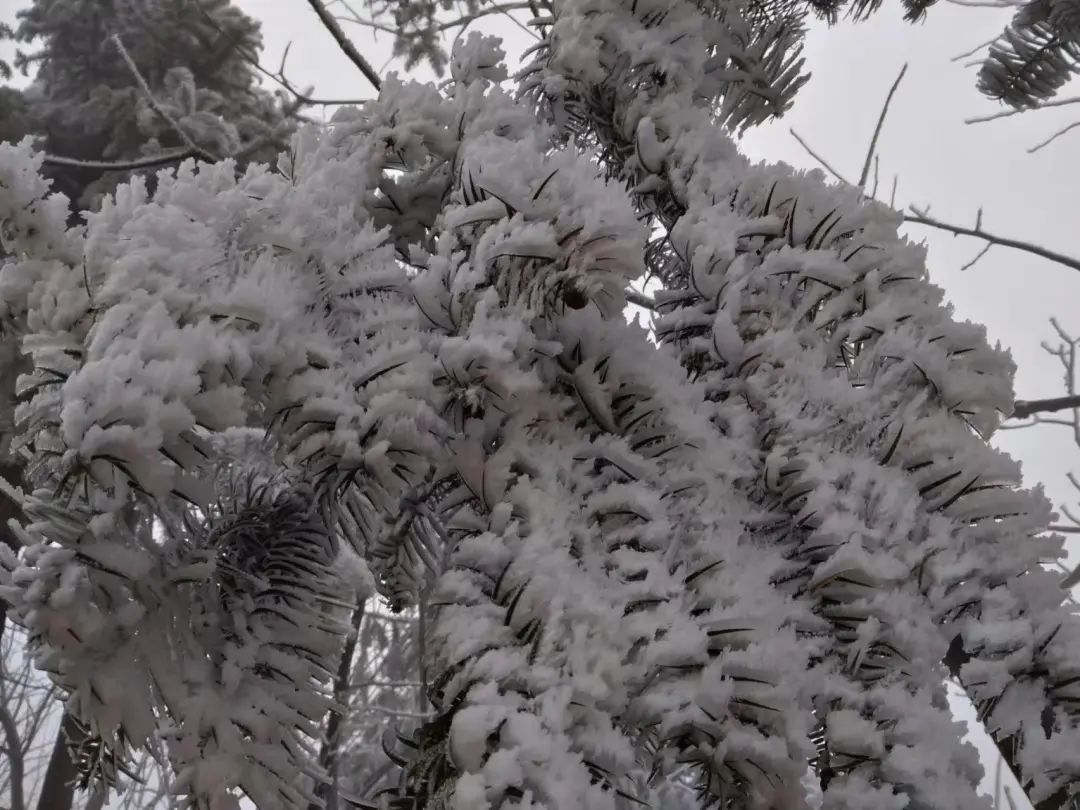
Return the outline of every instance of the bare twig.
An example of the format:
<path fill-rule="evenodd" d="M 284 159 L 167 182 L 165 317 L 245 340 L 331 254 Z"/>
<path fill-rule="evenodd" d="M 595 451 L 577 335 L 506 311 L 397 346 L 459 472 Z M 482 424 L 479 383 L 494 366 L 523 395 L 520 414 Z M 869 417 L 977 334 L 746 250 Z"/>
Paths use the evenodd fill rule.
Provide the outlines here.
<path fill-rule="evenodd" d="M 321 0 L 308 0 L 309 4 L 345 54 L 350 59 L 373 86 L 377 90 L 381 90 L 381 81 L 377 73 L 351 42 L 336 19 L 326 8 Z"/>
<path fill-rule="evenodd" d="M 1061 365 L 1064 379 L 1065 396 L 1035 400 L 1019 400 L 1015 403 L 1013 416 L 1019 419 L 1030 418 L 1032 422 L 1016 427 L 1028 427 L 1038 424 L 1056 424 L 1068 427 L 1072 430 L 1074 442 L 1080 447 L 1080 396 L 1077 392 L 1077 366 L 1080 338 L 1074 337 L 1064 329 L 1056 318 L 1051 318 L 1050 322 L 1060 341 L 1057 346 L 1042 342 L 1042 348 L 1057 359 Z M 1046 528 L 1051 531 L 1074 535 L 1080 534 L 1080 518 L 1065 503 L 1059 507 L 1061 514 L 1073 525 L 1053 524 Z M 1065 574 L 1060 587 L 1070 592 L 1080 581 L 1080 565 L 1071 570 L 1059 561 L 1052 564 Z M 1073 489 L 1080 493 L 1080 480 L 1074 472 L 1068 472 L 1065 477 Z M 1070 419 L 1047 418 L 1041 414 L 1058 412 L 1064 410 L 1071 410 Z"/>
<path fill-rule="evenodd" d="M 1072 395 L 1062 397 L 1034 400 L 1017 400 L 1014 404 L 1014 411 L 1010 418 L 1019 419 L 1026 419 L 1037 413 L 1053 412 L 1080 407 L 1080 396 Z"/>
<path fill-rule="evenodd" d="M 950 61 L 956 62 L 971 56 L 981 49 L 990 45 L 998 39 L 999 35 L 995 35 L 995 36 L 956 56 L 952 57 Z"/>
<path fill-rule="evenodd" d="M 1046 418 L 1036 414 L 1031 417 L 1032 421 L 1025 424 L 1013 425 L 1000 425 L 998 430 L 1011 430 L 1024 429 L 1040 425 L 1058 425 L 1068 427 L 1071 429 L 1075 426 L 1072 422 L 1060 419 Z"/>
<path fill-rule="evenodd" d="M 389 25 L 377 22 L 369 18 L 363 17 L 354 13 L 354 16 L 342 16 L 334 18 L 341 21 L 367 28 L 377 33 L 384 33 L 392 35 L 397 35 L 399 29 Z"/>
<path fill-rule="evenodd" d="M 1073 122 L 1057 131 L 1046 139 L 1027 150 L 1029 154 L 1036 152 L 1050 144 L 1073 129 L 1080 127 L 1080 122 Z"/>
<path fill-rule="evenodd" d="M 256 55 L 243 48 L 241 42 L 235 42 L 234 46 L 241 58 L 262 74 L 279 85 L 293 96 L 296 101 L 303 105 L 320 106 L 328 106 L 357 105 L 365 103 L 366 99 L 323 99 L 312 97 L 306 93 L 300 91 L 284 76 L 284 64 L 289 48 L 288 44 L 283 54 L 281 66 L 276 74 L 262 66 Z M 223 36 L 228 36 L 218 22 L 203 6 L 201 0 L 194 0 L 202 15 L 211 26 Z"/>
<path fill-rule="evenodd" d="M 466 27 L 477 20 L 493 14 L 509 14 L 514 11 L 529 10 L 530 2 L 509 2 L 507 3 L 495 3 L 490 7 L 440 23 L 436 26 L 435 30 L 441 33 L 460 27 Z M 361 16 L 355 11 L 350 8 L 350 15 L 336 18 L 380 32 L 395 35 L 399 34 L 399 29 L 391 25 L 377 22 L 373 19 Z M 533 38 L 538 37 L 534 31 L 525 29 Z"/>
<path fill-rule="evenodd" d="M 539 40 L 541 39 L 540 35 L 535 32 L 513 15 L 509 9 L 504 7 L 499 7 L 495 4 L 495 0 L 487 0 L 495 6 L 494 10 L 504 15 L 519 28 L 534 39 Z M 523 5 L 532 11 L 534 18 L 539 16 L 534 2 L 527 2 Z"/>
<path fill-rule="evenodd" d="M 1043 102 L 1033 107 L 1017 108 L 1008 108 L 988 115 L 972 117 L 964 120 L 966 124 L 982 123 L 1036 110 L 1069 105 L 1080 103 L 1080 96 L 1061 99 L 1054 99 Z"/>
<path fill-rule="evenodd" d="M 971 228 L 948 223 L 930 216 L 928 208 L 920 209 L 910 206 L 911 213 L 904 213 L 904 221 L 923 225 L 952 233 L 959 236 L 968 236 L 984 240 L 991 245 L 1007 247 L 1038 256 L 1072 269 L 1080 271 L 1080 260 L 1033 243 L 991 233 L 982 228 L 982 210 L 979 210 L 975 226 Z M 854 185 L 835 169 L 804 140 L 795 130 L 790 129 L 791 134 L 810 156 L 839 180 L 849 185 Z M 962 268 L 966 269 L 985 254 L 985 250 Z M 888 98 L 879 119 L 879 127 L 888 106 Z M 865 179 L 866 168 L 864 164 L 863 178 Z M 904 73 L 903 69 L 896 83 Z M 895 202 L 895 185 L 893 193 Z"/>
<path fill-rule="evenodd" d="M 850 185 L 854 185 L 842 175 L 810 147 L 807 143 L 794 129 L 788 130 L 796 140 L 818 163 L 832 174 L 835 178 L 844 183 Z"/>
<path fill-rule="evenodd" d="M 255 56 L 243 55 L 254 68 L 278 84 L 292 95 L 297 102 L 301 104 L 315 106 L 332 106 L 361 105 L 366 103 L 367 99 L 323 99 L 310 96 L 310 89 L 306 92 L 300 92 L 288 79 L 285 73 L 286 62 L 292 44 L 290 40 L 285 46 L 277 72 L 273 73 L 264 68 Z"/>
<path fill-rule="evenodd" d="M 988 253 L 993 246 L 993 242 L 988 242 L 973 258 L 960 267 L 960 271 L 964 271 L 969 269 L 973 266 Z"/>
<path fill-rule="evenodd" d="M 292 95 L 295 100 L 310 106 L 345 106 L 354 105 L 359 106 L 367 103 L 368 99 L 352 98 L 328 99 L 311 96 L 304 92 L 299 91 L 283 76 L 275 75 L 257 65 L 258 69 Z"/>
<path fill-rule="evenodd" d="M 1080 341 L 1064 330 L 1056 318 L 1051 318 L 1050 322 L 1061 342 L 1055 347 L 1044 341 L 1041 346 L 1046 352 L 1058 359 L 1062 367 L 1066 396 L 1033 400 L 1017 400 L 1014 404 L 1013 419 L 1031 419 L 1030 424 L 1015 426 L 1019 428 L 1029 427 L 1039 424 L 1055 424 L 1069 427 L 1073 432 L 1075 442 L 1080 446 L 1080 396 L 1077 392 L 1077 382 L 1076 378 L 1078 345 Z M 1048 418 L 1042 414 L 1058 412 L 1062 410 L 1072 410 L 1071 419 Z M 1068 473 L 1067 478 L 1074 488 L 1080 491 L 1080 482 L 1072 473 Z M 1075 523 L 1080 524 L 1069 512 L 1067 506 L 1061 508 L 1066 516 Z"/>
<path fill-rule="evenodd" d="M 982 123 L 1036 110 L 1065 106 L 1080 103 L 1080 97 L 1073 97 L 1049 100 L 1031 107 L 1017 108 L 1010 108 L 986 115 L 969 118 L 964 121 L 968 124 Z M 1039 143 L 1027 149 L 1028 154 L 1034 153 L 1044 148 L 1072 130 L 1080 126 L 1080 122 L 1074 122 L 1061 128 Z"/>
<path fill-rule="evenodd" d="M 871 140 L 859 178 L 858 187 L 865 188 L 868 179 L 872 161 L 877 147 L 877 143 L 892 99 L 901 81 L 906 73 L 908 65 L 905 63 L 890 88 L 883 105 Z"/>
<path fill-rule="evenodd" d="M 1033 243 L 993 234 L 983 229 L 980 222 L 973 228 L 951 224 L 929 216 L 925 209 L 919 210 L 913 206 L 909 209 L 913 213 L 904 215 L 905 221 L 949 232 L 955 235 L 968 236 L 984 240 L 990 243 L 1026 252 L 1044 258 L 1080 272 L 1080 260 Z"/>
<path fill-rule="evenodd" d="M 296 101 L 309 106 L 337 106 L 360 105 L 367 103 L 367 99 L 352 98 L 332 99 L 319 98 L 300 91 L 283 75 L 277 75 L 267 70 L 260 65 L 254 64 L 257 69 L 292 95 Z"/>

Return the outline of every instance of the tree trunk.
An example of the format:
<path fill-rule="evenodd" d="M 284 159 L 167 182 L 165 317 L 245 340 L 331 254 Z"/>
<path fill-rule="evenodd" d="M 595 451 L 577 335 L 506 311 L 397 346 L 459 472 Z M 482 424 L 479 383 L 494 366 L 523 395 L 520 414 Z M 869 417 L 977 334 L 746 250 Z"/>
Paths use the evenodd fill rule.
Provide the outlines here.
<path fill-rule="evenodd" d="M 9 770 L 11 810 L 26 810 L 24 795 L 24 758 L 22 748 L 22 741 L 14 718 L 5 705 L 0 707 L 0 728 L 3 732 L 4 745 L 0 745 L 0 750 L 7 750 Z"/>
<path fill-rule="evenodd" d="M 328 715 L 325 734 L 321 743 L 319 754 L 319 765 L 325 772 L 330 781 L 326 783 L 319 783 L 315 789 L 315 795 L 325 802 L 325 810 L 338 810 L 339 787 L 338 768 L 341 740 L 342 713 L 333 709 Z M 348 699 L 351 667 L 359 636 L 359 630 L 365 611 L 365 600 L 361 598 L 352 612 L 349 635 L 346 637 L 334 682 L 334 701 L 343 706 Z M 312 803 L 308 810 L 319 810 L 318 805 Z"/>
<path fill-rule="evenodd" d="M 72 810 L 76 770 L 68 750 L 67 741 L 70 735 L 79 735 L 80 731 L 65 713 L 56 737 L 43 782 L 42 791 L 37 804 L 37 810 Z M 8 520 L 23 518 L 19 505 L 5 495 L 0 495 L 0 541 L 17 552 L 21 545 L 8 526 Z M 20 468 L 8 463 L 0 463 L 0 474 L 13 486 L 21 486 L 23 482 Z M 2 641 L 8 605 L 0 599 L 0 641 Z"/>
<path fill-rule="evenodd" d="M 37 810 L 72 810 L 77 771 L 69 753 L 67 739 L 78 739 L 82 732 L 65 711 L 61 727 L 57 734 L 46 771 L 37 805 Z"/>
<path fill-rule="evenodd" d="M 0 542 L 17 552 L 20 547 L 20 543 L 8 526 L 8 520 L 13 519 L 22 519 L 20 506 L 4 494 L 0 494 Z M 21 470 L 10 464 L 0 463 L 0 475 L 13 486 L 18 486 L 22 483 Z M 0 641 L 2 643 L 7 610 L 7 603 L 0 598 Z"/>

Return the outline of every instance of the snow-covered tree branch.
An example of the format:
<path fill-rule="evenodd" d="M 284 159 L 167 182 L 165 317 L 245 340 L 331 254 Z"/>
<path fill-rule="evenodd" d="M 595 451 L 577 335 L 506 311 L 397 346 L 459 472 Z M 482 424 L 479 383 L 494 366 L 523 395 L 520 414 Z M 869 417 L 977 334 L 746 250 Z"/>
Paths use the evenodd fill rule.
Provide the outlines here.
<path fill-rule="evenodd" d="M 742 158 L 730 134 L 782 113 L 804 80 L 799 27 L 729 2 L 558 0 L 535 10 L 539 41 L 513 84 L 497 41 L 472 32 L 448 53 L 449 80 L 438 87 L 386 76 L 377 99 L 296 133 L 274 166 L 192 161 L 123 183 L 78 225 L 41 174 L 45 158 L 30 141 L 0 146 L 0 318 L 28 364 L 16 381 L 13 450 L 24 461 L 16 551 L 0 548 L 0 591 L 79 728 L 79 782 L 99 795 L 118 784 L 134 751 L 165 752 L 169 789 L 191 808 L 296 808 L 358 800 L 386 807 L 615 809 L 633 806 L 959 810 L 981 808 L 979 759 L 946 709 L 944 678 L 955 675 L 1038 807 L 1069 807 L 1080 795 L 1080 620 L 1064 603 L 1061 536 L 1048 532 L 1050 504 L 1021 486 L 1018 465 L 987 442 L 1013 408 L 1012 363 L 975 324 L 957 322 L 927 275 L 925 250 L 898 235 L 904 216 L 847 185 Z M 382 763 L 356 780 L 341 778 L 357 709 L 406 721 Z M 646 273 L 660 280 L 655 335 L 624 321 L 625 288 Z M 389 626 L 388 666 L 368 670 L 364 633 Z M 403 622 L 358 607 L 373 587 Z"/>

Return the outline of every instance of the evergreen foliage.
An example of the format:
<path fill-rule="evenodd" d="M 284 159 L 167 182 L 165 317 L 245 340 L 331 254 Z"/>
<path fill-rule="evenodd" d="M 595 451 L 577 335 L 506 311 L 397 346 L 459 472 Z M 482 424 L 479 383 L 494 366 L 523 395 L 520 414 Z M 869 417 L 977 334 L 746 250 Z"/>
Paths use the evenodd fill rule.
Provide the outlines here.
<path fill-rule="evenodd" d="M 26 117 L 21 124 L 4 114 L 4 140 L 18 140 L 27 133 L 41 137 L 40 146 L 49 153 L 83 162 L 117 162 L 161 154 L 187 145 L 172 125 L 155 109 L 112 38 L 118 37 L 159 105 L 199 147 L 215 157 L 233 156 L 242 161 L 271 161 L 286 143 L 294 125 L 284 99 L 261 89 L 253 62 L 262 46 L 258 24 L 227 0 L 36 0 L 18 13 L 18 23 L 10 36 L 30 50 L 19 53 L 14 66 L 33 81 L 21 95 L 8 88 L 0 105 Z M 92 166 L 67 166 L 49 171 L 58 188 L 82 208 L 93 207 L 97 199 L 131 174 L 125 171 L 103 171 Z"/>
<path fill-rule="evenodd" d="M 416 611 L 424 700 L 418 722 L 385 745 L 394 772 L 382 792 L 356 801 L 389 808 L 779 808 L 976 810 L 981 766 L 945 707 L 943 679 L 955 673 L 1034 801 L 1049 809 L 1080 804 L 1080 619 L 1064 610 L 1061 577 L 1041 565 L 1064 554 L 1042 494 L 1021 489 L 1017 465 L 986 442 L 1012 404 L 1011 361 L 977 326 L 956 321 L 927 276 L 924 251 L 899 237 L 900 215 L 816 174 L 746 162 L 727 133 L 782 113 L 802 80 L 797 31 L 721 0 L 555 0 L 536 21 L 542 37 L 511 93 L 498 41 L 472 33 L 448 55 L 449 80 L 439 88 L 388 77 L 377 100 L 295 135 L 275 165 L 193 162 L 121 184 L 81 226 L 69 227 L 67 199 L 51 192 L 32 142 L 0 146 L 0 316 L 31 364 L 18 381 L 15 450 L 27 461 L 21 555 L 0 548 L 0 592 L 31 637 L 39 665 L 67 692 L 66 709 L 86 730 L 85 784 L 110 786 L 127 752 L 163 741 L 187 807 L 234 809 L 243 793 L 264 810 L 317 806 L 323 795 L 318 723 L 342 696 L 327 689 L 348 630 L 350 554 L 395 611 Z M 648 273 L 663 281 L 654 336 L 623 318 L 626 285 Z"/>
<path fill-rule="evenodd" d="M 999 39 L 991 45 L 988 57 L 979 73 L 979 87 L 982 92 L 1013 107 L 1032 107 L 1055 96 L 1057 92 L 1080 68 L 1080 4 L 1074 0 L 1035 0 L 1022 5 Z"/>

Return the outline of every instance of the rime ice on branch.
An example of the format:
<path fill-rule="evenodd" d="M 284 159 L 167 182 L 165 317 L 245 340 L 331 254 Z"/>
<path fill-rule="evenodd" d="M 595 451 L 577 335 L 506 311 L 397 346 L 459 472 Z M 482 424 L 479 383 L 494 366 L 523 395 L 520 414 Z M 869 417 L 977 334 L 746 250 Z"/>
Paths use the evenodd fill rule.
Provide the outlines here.
<path fill-rule="evenodd" d="M 648 252 L 651 272 L 664 281 L 657 335 L 681 352 L 687 372 L 707 385 L 719 431 L 749 436 L 758 446 L 758 473 L 744 484 L 768 515 L 762 533 L 781 548 L 788 568 L 779 585 L 830 623 L 832 646 L 821 666 L 863 683 L 862 690 L 818 693 L 813 701 L 824 732 L 816 766 L 827 769 L 825 802 L 845 806 L 855 784 L 891 782 L 923 806 L 947 806 L 962 784 L 978 776 L 967 756 L 937 751 L 935 741 L 956 736 L 930 722 L 897 725 L 913 712 L 940 713 L 943 658 L 968 692 L 1033 799 L 1059 803 L 1080 784 L 1080 738 L 1075 690 L 1080 669 L 1080 624 L 1062 608 L 1058 579 L 1039 564 L 1062 554 L 1060 538 L 1043 534 L 1050 512 L 1041 494 L 1019 491 L 1019 468 L 985 441 L 1011 404 L 1011 361 L 987 345 L 983 329 L 954 321 L 926 276 L 923 251 L 896 236 L 901 217 L 843 187 L 827 187 L 819 176 L 745 165 L 716 127 L 708 105 L 723 111 L 732 92 L 728 84 L 760 86 L 754 73 L 700 62 L 715 47 L 717 21 L 702 22 L 697 8 L 582 2 L 563 6 L 526 76 L 526 92 L 574 137 L 597 144 L 602 164 L 629 187 L 637 205 L 661 231 Z M 873 733 L 861 751 L 831 737 L 833 712 L 849 713 L 848 700 Z M 764 99 L 781 98 L 785 72 L 778 69 Z M 910 694 L 897 704 L 885 697 L 903 684 Z M 581 60 L 590 47 L 601 55 L 596 61 Z M 677 53 L 662 45 L 678 40 Z"/>
<path fill-rule="evenodd" d="M 443 89 L 387 78 L 378 100 L 297 136 L 274 170 L 188 163 L 147 186 L 134 180 L 77 230 L 65 228 L 63 200 L 48 197 L 28 145 L 0 149 L 0 216 L 6 258 L 0 277 L 4 322 L 34 366 L 19 382 L 20 443 L 36 492 L 25 497 L 22 556 L 5 558 L 4 594 L 34 638 L 40 663 L 70 695 L 66 706 L 101 744 L 119 755 L 161 734 L 191 807 L 235 807 L 239 790 L 267 809 L 311 802 L 319 774 L 312 751 L 342 630 L 332 574 L 341 544 L 354 546 L 395 608 L 425 600 L 431 609 L 430 720 L 399 748 L 400 783 L 387 800 L 418 807 L 618 808 L 684 799 L 702 807 L 809 808 L 808 772 L 830 808 L 978 808 L 979 764 L 944 708 L 946 663 L 969 691 L 1036 800 L 1076 787 L 1078 629 L 1039 561 L 1062 553 L 1042 497 L 1019 489 L 1016 466 L 984 441 L 1011 403 L 1011 364 L 973 325 L 956 323 L 927 279 L 922 251 L 897 238 L 898 215 L 811 175 L 746 164 L 724 131 L 781 112 L 801 79 L 792 40 L 744 21 L 736 5 L 565 0 L 544 23 L 544 39 L 518 84 L 526 105 L 501 89 L 503 55 L 494 40 L 472 35 L 451 55 L 452 78 Z M 657 345 L 622 317 L 625 286 L 648 269 L 664 282 Z M 233 439 L 255 428 L 268 438 L 239 452 Z"/>

